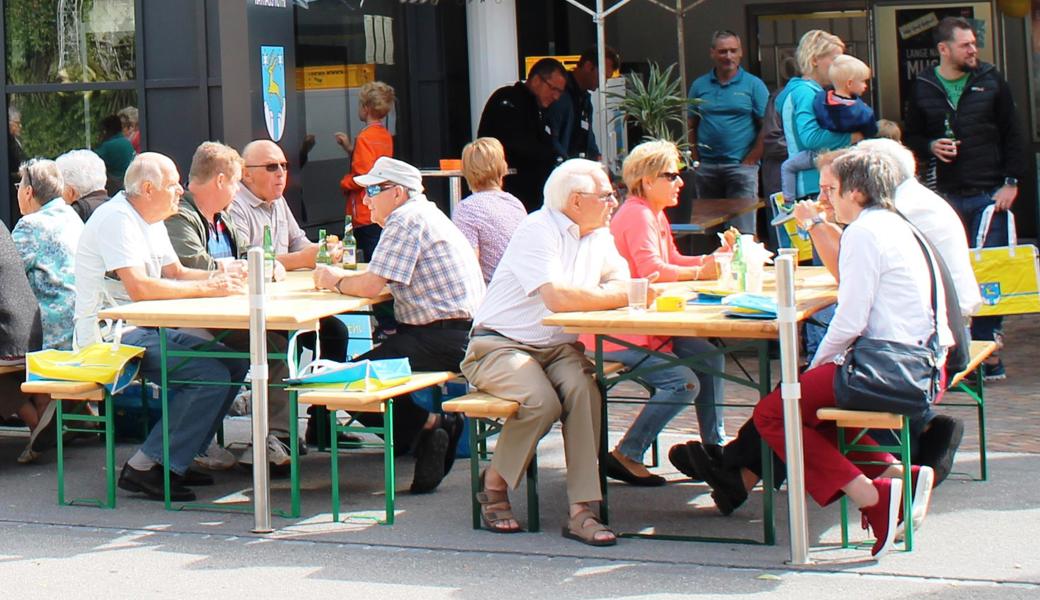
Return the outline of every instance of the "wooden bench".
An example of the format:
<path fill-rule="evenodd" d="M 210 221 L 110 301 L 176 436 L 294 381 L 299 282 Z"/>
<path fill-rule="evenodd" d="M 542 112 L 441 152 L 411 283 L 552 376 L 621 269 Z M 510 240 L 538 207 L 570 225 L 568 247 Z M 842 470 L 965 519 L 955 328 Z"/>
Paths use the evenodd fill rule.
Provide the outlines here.
<path fill-rule="evenodd" d="M 988 479 L 985 416 L 983 362 L 997 350 L 997 343 L 993 341 L 972 341 L 970 347 L 970 360 L 968 366 L 962 371 L 954 376 L 947 387 L 947 391 L 966 394 L 971 400 L 967 402 L 949 402 L 946 396 L 941 400 L 940 406 L 973 407 L 977 410 L 977 419 L 979 440 L 980 480 L 984 481 Z M 974 373 L 974 378 L 968 379 Z"/>
<path fill-rule="evenodd" d="M 912 506 L 911 463 L 909 418 L 899 414 L 881 412 L 850 410 L 835 408 L 819 408 L 815 416 L 822 421 L 834 421 L 837 427 L 838 449 L 844 456 L 851 452 L 887 452 L 899 454 L 903 470 L 903 515 L 912 515 Z M 873 429 L 888 429 L 898 433 L 899 445 L 875 445 L 861 444 L 860 440 Z M 842 548 L 850 548 L 848 528 L 848 499 L 843 495 L 840 500 L 841 528 Z M 912 518 L 904 518 L 904 550 L 908 552 L 913 549 L 913 529 Z M 857 430 L 851 441 L 847 440 L 845 429 Z"/>
<path fill-rule="evenodd" d="M 21 389 L 22 393 L 48 395 L 55 404 L 57 452 L 58 505 L 86 504 L 111 509 L 115 508 L 116 469 L 115 464 L 115 442 L 114 419 L 115 409 L 111 394 L 101 385 L 89 382 L 51 381 L 37 381 L 22 382 Z M 96 430 L 65 426 L 67 422 L 89 423 L 104 423 L 103 435 L 105 444 L 106 494 L 106 501 L 94 498 L 77 498 L 66 501 L 64 486 L 64 447 L 63 438 L 66 431 L 97 433 Z M 87 414 L 74 414 L 64 415 L 63 404 L 67 402 L 98 402 L 102 414 L 98 416 Z"/>
<path fill-rule="evenodd" d="M 486 392 L 476 391 L 447 401 L 442 404 L 442 411 L 460 413 L 473 420 L 469 432 L 469 442 L 471 477 L 471 503 L 473 529 L 481 529 L 480 505 L 476 500 L 476 495 L 479 491 L 480 460 L 487 458 L 486 441 L 501 431 L 506 421 L 518 412 L 520 404 L 516 402 L 499 398 Z M 540 531 L 540 522 L 537 483 L 537 451 L 532 457 L 527 469 L 528 531 L 535 532 Z M 609 375 L 624 370 L 624 365 L 616 362 L 604 363 L 604 373 Z"/>
<path fill-rule="evenodd" d="M 8 374 L 13 373 L 22 373 L 25 369 L 24 365 L 6 365 L 4 366 L 0 366 L 0 375 Z"/>
<path fill-rule="evenodd" d="M 395 484 L 393 418 L 392 406 L 394 397 L 428 388 L 434 388 L 435 394 L 439 395 L 441 385 L 458 377 L 457 373 L 446 371 L 442 372 L 415 372 L 408 381 L 399 385 L 372 391 L 346 391 L 305 387 L 295 387 L 288 390 L 298 392 L 298 403 L 320 406 L 325 410 L 329 424 L 329 434 L 331 458 L 332 517 L 335 523 L 340 521 L 338 439 L 340 432 L 374 433 L 382 437 L 382 444 L 367 443 L 363 445 L 383 447 L 384 457 L 385 515 L 380 524 L 393 525 L 395 515 Z M 335 414 L 340 410 L 356 413 L 383 413 L 383 425 L 379 427 L 363 427 L 352 425 L 353 420 L 341 426 Z M 293 452 L 291 457 L 294 465 L 298 464 L 298 452 Z M 299 486 L 299 478 L 294 478 L 293 485 L 295 489 Z M 293 492 L 298 495 L 298 488 Z"/>

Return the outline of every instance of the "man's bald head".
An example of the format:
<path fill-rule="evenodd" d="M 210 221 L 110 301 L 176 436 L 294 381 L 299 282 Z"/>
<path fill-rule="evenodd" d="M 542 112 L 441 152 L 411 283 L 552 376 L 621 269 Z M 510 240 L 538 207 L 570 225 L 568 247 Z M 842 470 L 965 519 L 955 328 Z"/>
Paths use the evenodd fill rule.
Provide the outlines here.
<path fill-rule="evenodd" d="M 137 155 L 128 167 L 124 177 L 126 196 L 147 224 L 161 221 L 175 213 L 183 190 L 179 182 L 180 177 L 175 164 L 169 157 L 158 153 L 148 152 Z"/>
<path fill-rule="evenodd" d="M 288 166 L 284 153 L 278 145 L 269 140 L 255 140 L 246 145 L 243 149 L 242 155 L 245 165 L 243 173 L 242 182 L 249 191 L 265 202 L 273 202 L 282 197 L 287 182 Z"/>

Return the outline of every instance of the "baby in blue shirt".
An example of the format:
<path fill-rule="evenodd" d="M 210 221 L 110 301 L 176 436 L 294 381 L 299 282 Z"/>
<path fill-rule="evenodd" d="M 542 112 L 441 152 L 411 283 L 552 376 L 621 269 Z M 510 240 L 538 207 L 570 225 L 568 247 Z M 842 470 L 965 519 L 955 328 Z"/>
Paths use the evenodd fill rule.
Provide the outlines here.
<path fill-rule="evenodd" d="M 828 73 L 834 87 L 834 90 L 825 90 L 817 94 L 813 106 L 817 122 L 822 128 L 837 132 L 847 133 L 860 132 L 867 138 L 877 136 L 878 127 L 874 111 L 859 98 L 867 90 L 872 70 L 859 59 L 849 55 L 838 55 L 833 61 Z M 786 203 L 796 199 L 797 174 L 802 171 L 813 169 L 817 152 L 808 150 L 804 150 L 788 158 L 782 165 L 782 192 Z"/>

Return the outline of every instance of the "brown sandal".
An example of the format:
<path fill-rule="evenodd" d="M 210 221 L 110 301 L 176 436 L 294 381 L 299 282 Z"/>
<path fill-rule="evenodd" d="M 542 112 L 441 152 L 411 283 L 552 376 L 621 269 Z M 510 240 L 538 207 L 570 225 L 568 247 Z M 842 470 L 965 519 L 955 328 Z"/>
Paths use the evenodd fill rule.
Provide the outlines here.
<path fill-rule="evenodd" d="M 603 532 L 615 533 L 600 522 L 591 510 L 586 508 L 570 518 L 567 525 L 562 530 L 562 536 L 592 546 L 615 546 L 617 542 L 616 533 L 613 539 L 596 539 L 596 533 Z"/>
<path fill-rule="evenodd" d="M 511 520 L 516 520 L 512 512 L 507 491 L 487 490 L 485 486 L 485 480 L 486 470 L 479 477 L 480 492 L 476 493 L 475 497 L 480 506 L 480 513 L 483 524 L 488 531 L 505 534 L 523 531 L 521 527 L 505 527 L 502 523 Z"/>

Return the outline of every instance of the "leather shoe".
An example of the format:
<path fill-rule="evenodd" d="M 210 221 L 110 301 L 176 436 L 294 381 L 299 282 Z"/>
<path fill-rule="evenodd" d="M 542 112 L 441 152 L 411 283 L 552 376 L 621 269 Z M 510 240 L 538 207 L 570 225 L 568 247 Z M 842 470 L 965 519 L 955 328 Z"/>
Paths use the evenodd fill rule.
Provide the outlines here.
<path fill-rule="evenodd" d="M 123 468 L 118 481 L 118 487 L 124 490 L 144 494 L 149 500 L 164 501 L 163 469 L 162 465 L 155 465 L 145 472 L 133 468 L 127 463 Z M 195 493 L 182 485 L 175 484 L 171 479 L 171 501 L 192 501 L 196 499 Z"/>
<path fill-rule="evenodd" d="M 428 493 L 434 491 L 445 475 L 444 467 L 449 443 L 448 433 L 438 427 L 430 429 L 424 429 L 420 432 L 416 447 L 416 460 L 413 478 L 410 491 L 415 494 Z"/>
<path fill-rule="evenodd" d="M 171 472 L 171 484 L 187 487 L 204 486 L 209 486 L 214 484 L 214 480 L 212 476 L 189 467 L 185 474 L 181 475 Z"/>
<path fill-rule="evenodd" d="M 689 454 L 697 472 L 703 476 L 703 481 L 712 488 L 711 496 L 721 514 L 728 515 L 745 502 L 748 496 L 739 469 L 730 469 L 722 466 L 712 459 L 705 448 L 701 444 L 694 445 L 690 444 L 688 448 Z"/>
<path fill-rule="evenodd" d="M 632 485 L 646 487 L 657 487 L 665 485 L 667 481 L 665 478 L 655 474 L 651 474 L 647 476 L 640 476 L 633 473 L 626 468 L 612 453 L 608 453 L 605 458 L 603 464 L 603 468 L 607 477 L 628 483 Z"/>
<path fill-rule="evenodd" d="M 962 420 L 946 415 L 938 414 L 930 421 L 927 429 L 919 436 L 918 453 L 918 460 L 914 463 L 930 467 L 934 470 L 934 487 L 940 485 L 947 477 L 952 469 L 956 452 L 962 440 L 964 429 L 964 424 Z"/>
<path fill-rule="evenodd" d="M 668 453 L 668 458 L 671 464 L 679 471 L 695 482 L 703 481 L 702 475 L 698 472 L 696 467 L 693 462 L 689 447 L 700 442 L 687 442 L 682 444 L 677 444 L 671 447 Z"/>
<path fill-rule="evenodd" d="M 453 413 L 445 413 L 441 415 L 439 427 L 445 431 L 448 435 L 449 442 L 445 456 L 444 470 L 445 474 L 450 471 L 456 459 L 457 447 L 462 435 L 465 423 L 463 416 Z"/>

